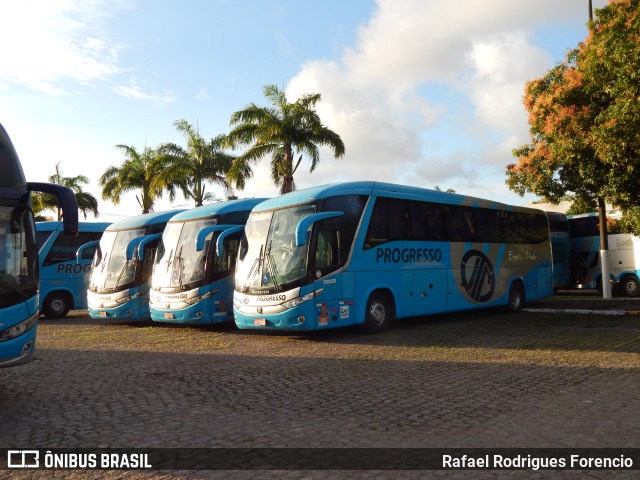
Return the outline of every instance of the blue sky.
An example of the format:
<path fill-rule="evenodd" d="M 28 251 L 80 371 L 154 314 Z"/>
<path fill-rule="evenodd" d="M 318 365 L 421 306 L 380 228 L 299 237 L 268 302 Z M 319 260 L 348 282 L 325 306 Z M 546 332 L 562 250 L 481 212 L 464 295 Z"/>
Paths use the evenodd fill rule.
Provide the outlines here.
<path fill-rule="evenodd" d="M 325 0 L 23 0 L 3 5 L 0 58 L 0 120 L 12 138 L 29 181 L 46 181 L 59 161 L 64 176 L 86 175 L 91 183 L 85 188 L 98 197 L 102 220 L 109 221 L 140 213 L 133 194 L 126 195 L 119 206 L 101 199 L 98 177 L 111 165 L 119 166 L 124 159 L 116 144 L 126 144 L 141 149 L 168 141 L 184 144 L 172 123 L 182 118 L 198 126 L 205 139 L 229 132 L 229 115 L 251 102 L 264 106 L 263 85 L 276 84 L 285 89 L 291 102 L 306 92 L 323 95 L 317 109 L 324 123 L 341 135 L 346 147 L 346 157 L 336 160 L 326 151 L 313 175 L 303 163 L 295 179 L 299 188 L 336 181 L 379 180 L 428 187 L 452 188 L 461 193 L 516 204 L 528 204 L 534 196 L 519 197 L 505 187 L 505 166 L 515 160 L 510 151 L 528 141 L 527 117 L 521 102 L 525 82 L 544 74 L 586 36 L 587 0 L 483 1 L 453 0 Z M 238 197 L 277 196 L 265 161 L 255 166 L 253 178 Z M 172 208 L 166 197 L 156 203 L 156 211 Z M 174 205 L 192 205 L 179 196 Z M 594 0 L 595 9 L 604 6 L 606 0 Z M 222 197 L 218 187 L 210 190 Z"/>

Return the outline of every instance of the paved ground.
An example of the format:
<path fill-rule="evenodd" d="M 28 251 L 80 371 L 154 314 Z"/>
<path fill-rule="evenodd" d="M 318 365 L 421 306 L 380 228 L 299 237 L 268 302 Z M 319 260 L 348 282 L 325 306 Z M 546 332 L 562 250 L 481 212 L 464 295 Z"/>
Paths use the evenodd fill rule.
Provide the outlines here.
<path fill-rule="evenodd" d="M 481 448 L 514 447 L 631 448 L 640 446 L 640 316 L 616 317 L 605 315 L 550 315 L 534 312 L 512 316 L 494 312 L 451 315 L 404 322 L 383 335 L 367 336 L 348 330 L 310 337 L 247 334 L 228 327 L 197 329 L 160 328 L 154 325 L 111 325 L 80 316 L 56 322 L 41 321 L 39 333 L 40 348 L 35 361 L 23 367 L 0 370 L 0 447 L 13 448 L 269 447 L 360 448 Z M 585 472 L 386 471 L 166 471 L 150 473 L 102 471 L 86 472 L 0 472 L 0 477 L 19 478 L 345 478 L 585 478 Z M 589 478 L 637 478 L 638 472 L 589 471 Z M 615 309 L 640 310 L 640 302 L 619 300 Z M 558 307 L 550 302 L 533 308 Z"/>

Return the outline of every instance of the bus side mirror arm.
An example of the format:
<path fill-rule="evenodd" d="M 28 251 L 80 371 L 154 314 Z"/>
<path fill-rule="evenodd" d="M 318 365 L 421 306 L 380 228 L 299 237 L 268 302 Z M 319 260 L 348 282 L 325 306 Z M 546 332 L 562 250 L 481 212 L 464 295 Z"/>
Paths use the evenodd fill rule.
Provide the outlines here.
<path fill-rule="evenodd" d="M 130 261 L 133 257 L 133 253 L 136 247 L 138 247 L 138 260 L 144 260 L 144 254 L 142 246 L 146 243 L 153 240 L 160 238 L 161 234 L 156 234 L 146 235 L 139 237 L 135 238 L 129 242 L 126 248 L 125 255 L 125 260 Z"/>
<path fill-rule="evenodd" d="M 228 236 L 241 231 L 245 228 L 242 224 L 239 226 L 233 226 L 223 231 L 218 237 L 216 244 L 216 256 L 221 257 L 223 253 L 223 245 L 224 239 Z"/>
<path fill-rule="evenodd" d="M 95 247 L 99 244 L 99 240 L 94 240 L 96 241 L 91 241 L 84 244 L 79 247 L 76 253 L 76 263 L 80 264 L 84 251 L 90 248 Z"/>
<path fill-rule="evenodd" d="M 78 231 L 78 206 L 75 194 L 72 189 L 60 185 L 36 182 L 27 182 L 27 188 L 30 192 L 34 191 L 48 193 L 57 197 L 63 210 L 63 224 L 65 234 L 72 235 L 77 235 Z"/>
<path fill-rule="evenodd" d="M 145 260 L 144 259 L 144 246 L 148 243 L 152 241 L 156 240 L 162 237 L 162 233 L 158 233 L 156 234 L 152 234 L 144 236 L 142 238 L 138 246 L 138 259 L 141 261 Z"/>
<path fill-rule="evenodd" d="M 306 239 L 306 233 L 310 226 L 314 223 L 318 221 L 343 215 L 345 212 L 323 212 L 314 214 L 305 217 L 297 224 L 295 232 L 295 246 L 298 247 L 305 245 Z"/>
<path fill-rule="evenodd" d="M 206 239 L 208 235 L 214 232 L 220 232 L 225 230 L 230 227 L 226 225 L 211 225 L 203 228 L 197 233 L 195 241 L 195 249 L 198 253 L 203 250 Z"/>

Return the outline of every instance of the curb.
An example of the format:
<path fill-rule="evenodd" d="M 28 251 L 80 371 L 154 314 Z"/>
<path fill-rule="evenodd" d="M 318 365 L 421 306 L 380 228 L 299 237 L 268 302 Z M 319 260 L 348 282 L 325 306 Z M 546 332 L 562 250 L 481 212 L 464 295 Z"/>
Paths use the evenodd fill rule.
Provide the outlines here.
<path fill-rule="evenodd" d="M 636 315 L 640 315 L 640 311 L 612 310 L 601 310 L 579 309 L 557 309 L 549 308 L 551 309 L 539 308 L 524 308 L 523 311 L 534 313 L 568 314 L 578 314 L 587 315 L 591 314 L 600 315 L 617 316 Z"/>

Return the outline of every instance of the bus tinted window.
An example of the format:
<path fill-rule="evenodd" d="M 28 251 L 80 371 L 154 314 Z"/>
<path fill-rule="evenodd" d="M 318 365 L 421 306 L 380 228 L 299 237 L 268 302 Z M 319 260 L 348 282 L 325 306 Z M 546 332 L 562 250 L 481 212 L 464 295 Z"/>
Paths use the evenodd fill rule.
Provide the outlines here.
<path fill-rule="evenodd" d="M 539 243 L 548 239 L 547 219 L 545 215 L 526 212 L 518 212 L 466 206 L 437 204 L 426 202 L 381 198 L 377 198 L 375 207 L 370 220 L 364 248 L 369 249 L 386 242 L 404 240 L 498 243 Z"/>
<path fill-rule="evenodd" d="M 89 242 L 100 239 L 102 232 L 80 232 L 75 236 L 60 234 L 51 248 L 42 265 L 47 266 L 63 262 L 74 261 L 76 258 L 76 253 L 79 247 Z M 89 248 L 84 250 L 82 259 L 92 259 L 96 248 Z"/>

